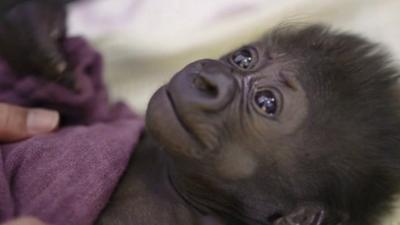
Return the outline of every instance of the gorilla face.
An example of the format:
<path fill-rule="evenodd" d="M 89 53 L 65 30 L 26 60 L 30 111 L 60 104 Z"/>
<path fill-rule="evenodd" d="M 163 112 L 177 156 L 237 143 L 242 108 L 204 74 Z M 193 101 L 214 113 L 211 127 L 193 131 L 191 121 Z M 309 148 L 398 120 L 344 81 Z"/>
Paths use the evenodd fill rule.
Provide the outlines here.
<path fill-rule="evenodd" d="M 299 128 L 306 116 L 308 103 L 303 88 L 297 79 L 295 69 L 288 63 L 284 56 L 272 55 L 263 43 L 259 42 L 248 45 L 223 57 L 219 60 L 201 60 L 191 63 L 175 75 L 169 83 L 159 89 L 150 102 L 147 116 L 149 130 L 173 155 L 180 154 L 192 159 L 214 161 L 220 175 L 228 179 L 243 178 L 251 175 L 255 170 L 259 160 L 267 160 L 271 161 L 275 154 L 284 149 L 287 144 L 285 139 L 292 136 Z M 267 158 L 263 155 L 266 151 L 270 152 Z"/>
<path fill-rule="evenodd" d="M 150 101 L 147 113 L 147 129 L 164 148 L 171 157 L 171 182 L 186 200 L 201 211 L 213 212 L 241 222 L 267 224 L 298 206 L 300 201 L 335 210 L 329 215 L 336 221 L 373 210 L 371 206 L 362 205 L 362 201 L 376 201 L 393 193 L 394 187 L 392 170 L 399 160 L 400 156 L 394 148 L 400 144 L 400 121 L 397 101 L 393 91 L 394 77 L 399 75 L 397 70 L 387 66 L 387 56 L 375 45 L 357 36 L 333 32 L 319 25 L 296 29 L 277 29 L 259 41 L 245 46 L 217 60 L 202 60 L 191 63 L 173 77 L 169 83 L 159 89 Z M 387 186 L 383 194 L 379 183 Z"/>

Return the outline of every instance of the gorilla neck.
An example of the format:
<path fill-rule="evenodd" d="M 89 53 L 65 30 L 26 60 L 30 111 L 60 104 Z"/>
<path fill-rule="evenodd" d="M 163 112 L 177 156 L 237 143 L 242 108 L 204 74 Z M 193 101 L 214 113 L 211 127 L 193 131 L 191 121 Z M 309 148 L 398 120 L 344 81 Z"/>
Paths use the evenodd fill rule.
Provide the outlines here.
<path fill-rule="evenodd" d="M 130 161 L 125 173 L 106 207 L 101 214 L 96 224 L 105 224 L 109 225 L 116 224 L 137 224 L 156 225 L 160 224 L 171 225 L 185 225 L 189 224 L 210 225 L 221 225 L 225 224 L 212 215 L 206 215 L 182 198 L 183 195 L 172 184 L 168 171 L 169 158 L 159 145 L 144 134 Z"/>
<path fill-rule="evenodd" d="M 205 215 L 219 215 L 219 217 L 230 218 L 226 223 L 231 224 L 248 224 L 245 222 L 249 222 L 249 218 L 244 215 L 245 210 L 242 209 L 240 204 L 235 197 L 225 194 L 226 192 L 221 189 L 224 185 L 211 174 L 209 176 L 208 172 L 203 169 L 199 169 L 203 165 L 199 165 L 194 162 L 187 162 L 179 163 L 179 169 L 176 168 L 177 163 L 170 161 L 174 160 L 168 160 L 168 177 L 171 185 L 175 190 L 176 193 L 191 207 Z M 251 224 L 257 224 L 253 219 Z M 183 160 L 177 160 L 181 162 Z"/>

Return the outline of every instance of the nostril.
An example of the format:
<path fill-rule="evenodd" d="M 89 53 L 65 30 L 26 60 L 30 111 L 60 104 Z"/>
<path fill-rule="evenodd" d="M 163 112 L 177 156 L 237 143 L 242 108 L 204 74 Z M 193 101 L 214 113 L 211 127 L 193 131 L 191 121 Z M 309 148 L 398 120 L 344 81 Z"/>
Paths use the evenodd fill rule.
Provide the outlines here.
<path fill-rule="evenodd" d="M 198 110 L 210 112 L 214 112 L 222 109 L 229 104 L 235 95 L 235 90 L 237 86 L 237 83 L 235 78 L 223 64 L 217 61 L 207 60 L 210 63 L 201 65 L 202 61 L 195 62 L 187 66 L 179 72 L 172 78 L 167 87 L 171 94 L 172 99 L 176 102 L 176 104 L 186 108 L 188 110 Z"/>
<path fill-rule="evenodd" d="M 211 96 L 212 97 L 216 97 L 218 94 L 218 87 L 205 77 L 201 75 L 199 75 L 194 77 L 192 82 L 195 88 Z"/>

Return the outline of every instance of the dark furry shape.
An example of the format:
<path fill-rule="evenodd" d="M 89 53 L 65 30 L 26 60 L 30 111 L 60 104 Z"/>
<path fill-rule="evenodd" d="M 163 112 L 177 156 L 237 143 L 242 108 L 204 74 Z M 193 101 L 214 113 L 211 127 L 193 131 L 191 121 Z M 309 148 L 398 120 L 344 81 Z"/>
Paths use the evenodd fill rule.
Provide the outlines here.
<path fill-rule="evenodd" d="M 389 211 L 394 196 L 399 190 L 400 158 L 400 132 L 399 93 L 397 89 L 398 70 L 393 66 L 387 53 L 378 45 L 356 35 L 334 31 L 322 25 L 313 25 L 302 27 L 279 27 L 258 41 L 245 46 L 217 60 L 201 60 L 190 64 L 176 74 L 168 84 L 159 89 L 150 102 L 147 113 L 147 131 L 154 139 L 143 138 L 154 147 L 143 145 L 133 157 L 131 165 L 111 201 L 99 220 L 99 224 L 161 224 L 220 224 L 329 225 L 378 225 L 378 219 Z M 151 213 L 151 218 L 142 216 L 144 212 Z M 144 184 L 145 188 L 136 187 Z"/>
<path fill-rule="evenodd" d="M 294 61 L 298 65 L 299 79 L 306 90 L 310 105 L 310 112 L 306 122 L 304 131 L 309 137 L 304 144 L 304 149 L 313 149 L 319 156 L 315 162 L 308 162 L 305 168 L 308 174 L 314 174 L 317 178 L 313 182 L 318 183 L 317 190 L 310 188 L 304 191 L 317 191 L 319 199 L 329 208 L 346 212 L 349 216 L 349 224 L 375 224 L 375 219 L 380 217 L 382 212 L 386 212 L 391 205 L 393 195 L 399 191 L 400 153 L 399 149 L 400 139 L 399 96 L 397 79 L 400 74 L 391 61 L 390 57 L 382 47 L 363 38 L 352 34 L 333 31 L 326 27 L 318 25 L 301 28 L 278 29 L 266 38 L 268 44 Z"/>
<path fill-rule="evenodd" d="M 10 65 L 12 65 L 15 71 L 21 74 L 36 74 L 51 81 L 55 81 L 70 88 L 74 88 L 75 82 L 70 70 L 68 63 L 64 56 L 63 48 L 62 44 L 66 34 L 66 5 L 71 0 L 2 0 L 0 3 L 0 55 L 7 60 Z"/>

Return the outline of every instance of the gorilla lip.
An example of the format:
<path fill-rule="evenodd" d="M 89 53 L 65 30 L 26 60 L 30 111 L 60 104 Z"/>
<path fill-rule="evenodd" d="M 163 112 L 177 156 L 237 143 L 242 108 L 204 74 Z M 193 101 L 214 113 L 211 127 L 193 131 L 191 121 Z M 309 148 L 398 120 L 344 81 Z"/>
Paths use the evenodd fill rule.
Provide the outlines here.
<path fill-rule="evenodd" d="M 190 152 L 193 147 L 202 147 L 196 141 L 193 136 L 187 129 L 183 124 L 175 110 L 172 102 L 168 95 L 166 86 L 160 87 L 153 96 L 149 103 L 149 108 L 153 110 L 147 110 L 146 119 L 146 127 L 151 135 L 166 149 L 171 150 L 171 152 L 182 153 L 189 156 Z"/>
<path fill-rule="evenodd" d="M 202 145 L 202 143 L 194 134 L 194 133 L 186 124 L 181 118 L 179 113 L 176 108 L 173 98 L 169 90 L 168 89 L 167 85 L 166 85 L 162 87 L 162 92 L 164 96 L 165 94 L 166 99 L 170 105 L 171 110 L 174 115 L 174 119 L 175 118 L 177 122 L 191 139 L 196 143 Z"/>
<path fill-rule="evenodd" d="M 192 131 L 191 131 L 180 117 L 180 114 L 177 112 L 176 107 L 176 106 L 172 97 L 167 87 L 165 85 L 163 88 L 166 96 L 168 100 L 171 105 L 172 110 L 175 115 L 176 118 L 178 122 L 182 127 L 192 138 L 197 140 L 194 136 Z"/>

